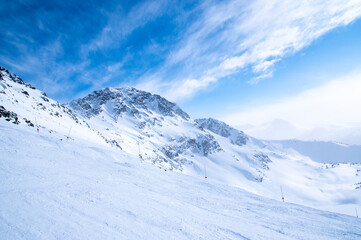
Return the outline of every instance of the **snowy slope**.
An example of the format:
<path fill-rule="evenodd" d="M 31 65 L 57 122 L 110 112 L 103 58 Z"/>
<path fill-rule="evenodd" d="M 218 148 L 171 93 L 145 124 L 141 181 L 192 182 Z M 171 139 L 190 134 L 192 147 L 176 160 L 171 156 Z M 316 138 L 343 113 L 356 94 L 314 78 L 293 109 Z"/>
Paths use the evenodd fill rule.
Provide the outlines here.
<path fill-rule="evenodd" d="M 198 178 L 159 169 L 142 161 L 135 157 L 109 145 L 101 146 L 96 142 L 77 137 L 73 140 L 59 141 L 60 134 L 42 131 L 38 134 L 25 124 L 16 125 L 6 121 L 0 121 L 0 194 L 0 239 L 124 239 L 273 239 L 277 240 L 288 239 L 361 239 L 361 220 L 350 216 L 327 212 L 257 196 L 240 189 L 216 183 L 211 179 Z"/>

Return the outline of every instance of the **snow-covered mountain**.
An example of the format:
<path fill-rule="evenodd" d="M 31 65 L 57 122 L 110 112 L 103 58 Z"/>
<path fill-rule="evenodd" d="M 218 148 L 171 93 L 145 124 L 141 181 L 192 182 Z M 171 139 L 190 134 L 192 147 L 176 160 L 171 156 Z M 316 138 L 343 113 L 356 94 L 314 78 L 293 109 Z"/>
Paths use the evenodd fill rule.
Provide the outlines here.
<path fill-rule="evenodd" d="M 152 166 L 162 172 L 178 172 L 196 179 L 201 179 L 213 184 L 221 184 L 243 189 L 259 195 L 277 200 L 281 199 L 281 186 L 286 201 L 327 210 L 354 215 L 355 209 L 361 202 L 361 161 L 356 161 L 360 156 L 359 147 L 349 150 L 352 158 L 328 161 L 322 161 L 318 158 L 324 150 L 311 142 L 302 149 L 294 145 L 278 142 L 258 140 L 215 119 L 192 119 L 180 107 L 159 96 L 132 88 L 108 88 L 96 91 L 83 98 L 75 100 L 67 105 L 63 105 L 49 98 L 44 94 L 1 67 L 0 92 L 0 122 L 4 128 L 11 126 L 32 132 L 40 138 L 51 138 L 51 145 L 57 141 L 78 146 L 84 145 L 91 149 L 111 149 L 112 156 L 119 155 Z M 327 146 L 334 156 L 350 148 L 346 145 L 332 144 Z M 74 149 L 74 156 L 78 154 Z"/>
<path fill-rule="evenodd" d="M 361 157 L 358 149 L 349 151 L 353 158 L 348 161 L 343 158 L 338 161 L 330 161 L 320 162 L 318 157 L 315 161 L 311 158 L 320 155 L 325 150 L 312 143 L 306 147 L 315 154 L 277 142 L 257 140 L 215 119 L 203 119 L 193 120 L 176 105 L 159 96 L 155 95 L 132 88 L 108 88 L 92 93 L 84 98 L 72 101 L 69 105 L 75 112 L 82 116 L 91 127 L 107 138 L 116 140 L 124 151 L 134 156 L 141 155 L 141 159 L 153 164 L 166 171 L 175 171 L 201 178 L 207 177 L 211 181 L 238 187 L 254 193 L 280 200 L 281 185 L 289 201 L 329 210 L 354 214 L 354 207 L 360 203 L 361 197 L 359 193 L 361 178 L 360 174 L 361 164 L 354 160 Z M 329 144 L 330 151 L 342 153 L 347 151 L 348 147 L 337 144 Z"/>
<path fill-rule="evenodd" d="M 271 161 L 267 155 L 268 151 L 260 150 L 258 145 L 263 145 L 261 142 L 251 139 L 241 132 L 231 128 L 225 124 L 212 119 L 194 121 L 176 105 L 159 96 L 148 93 L 131 88 L 109 88 L 97 91 L 81 99 L 75 100 L 70 103 L 70 107 L 81 116 L 85 118 L 90 127 L 110 139 L 117 139 L 125 152 L 135 155 L 141 154 L 141 159 L 150 162 L 167 171 L 176 171 L 195 176 L 201 177 L 210 176 L 219 182 L 243 187 L 256 192 L 256 187 L 250 188 L 252 184 L 261 182 L 265 175 L 264 171 L 268 170 L 267 164 Z M 247 150 L 238 149 L 248 142 Z"/>
<path fill-rule="evenodd" d="M 82 99 L 72 101 L 69 105 L 76 112 L 85 119 L 93 129 L 100 132 L 105 136 L 112 139 L 116 139 L 125 152 L 135 155 L 141 155 L 142 160 L 149 161 L 161 168 L 168 170 L 183 171 L 186 165 L 192 166 L 187 170 L 200 172 L 199 166 L 192 162 L 195 155 L 206 158 L 208 155 L 222 150 L 212 135 L 202 129 L 183 111 L 176 105 L 157 95 L 153 95 L 149 93 L 132 88 L 107 88 L 102 90 L 96 91 Z"/>

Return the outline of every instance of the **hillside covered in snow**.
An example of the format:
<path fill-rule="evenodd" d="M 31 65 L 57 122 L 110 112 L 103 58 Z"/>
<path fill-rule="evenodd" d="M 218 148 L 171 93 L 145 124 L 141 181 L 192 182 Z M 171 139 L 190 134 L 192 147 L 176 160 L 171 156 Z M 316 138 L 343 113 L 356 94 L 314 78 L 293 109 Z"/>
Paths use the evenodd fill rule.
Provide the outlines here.
<path fill-rule="evenodd" d="M 0 121 L 1 135 L 0 170 L 1 174 L 0 239 L 82 239 L 86 238 L 99 239 L 142 239 L 150 237 L 156 239 L 202 239 L 206 238 L 227 239 L 354 239 L 361 237 L 360 221 L 354 217 L 312 209 L 303 205 L 324 210 L 354 215 L 361 202 L 361 164 L 360 147 L 329 143 L 326 148 L 332 153 L 333 158 L 328 158 L 322 143 L 295 143 L 258 140 L 215 119 L 193 119 L 175 104 L 159 96 L 132 88 L 110 88 L 99 90 L 65 105 L 56 102 L 2 67 L 0 73 Z M 338 160 L 336 156 L 345 152 L 349 153 L 346 157 Z M 286 201 L 281 202 L 281 188 Z"/>

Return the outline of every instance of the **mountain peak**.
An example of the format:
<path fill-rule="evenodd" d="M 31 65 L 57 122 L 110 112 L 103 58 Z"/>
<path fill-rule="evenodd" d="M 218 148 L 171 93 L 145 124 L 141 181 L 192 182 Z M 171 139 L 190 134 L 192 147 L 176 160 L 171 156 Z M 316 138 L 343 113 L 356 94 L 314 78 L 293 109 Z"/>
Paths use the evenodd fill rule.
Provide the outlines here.
<path fill-rule="evenodd" d="M 119 88 L 107 88 L 95 91 L 83 98 L 75 100 L 70 103 L 71 107 L 82 115 L 88 118 L 98 115 L 105 110 L 112 115 L 117 116 L 123 113 L 126 113 L 132 116 L 146 115 L 148 116 L 156 113 L 165 116 L 169 116 L 173 117 L 178 116 L 188 121 L 189 117 L 188 114 L 183 111 L 180 107 L 160 96 L 131 87 L 121 87 Z"/>

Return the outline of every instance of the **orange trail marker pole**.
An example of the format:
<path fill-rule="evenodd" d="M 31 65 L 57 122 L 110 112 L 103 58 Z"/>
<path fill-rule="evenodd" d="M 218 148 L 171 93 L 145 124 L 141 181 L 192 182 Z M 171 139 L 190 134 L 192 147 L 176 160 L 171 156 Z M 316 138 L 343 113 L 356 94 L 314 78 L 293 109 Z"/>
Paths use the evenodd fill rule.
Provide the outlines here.
<path fill-rule="evenodd" d="M 39 127 L 37 123 L 37 119 L 35 118 L 37 130 L 37 133 L 39 133 Z"/>
<path fill-rule="evenodd" d="M 206 165 L 204 165 L 205 175 L 205 179 L 207 179 Z"/>
<path fill-rule="evenodd" d="M 358 215 L 357 208 L 355 208 L 356 216 L 358 219 Z"/>
<path fill-rule="evenodd" d="M 67 138 L 67 142 L 70 137 L 70 134 L 72 127 L 70 127 Z"/>

